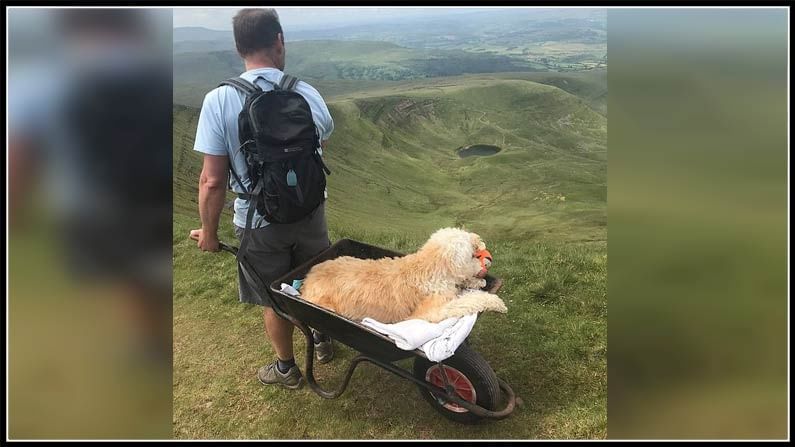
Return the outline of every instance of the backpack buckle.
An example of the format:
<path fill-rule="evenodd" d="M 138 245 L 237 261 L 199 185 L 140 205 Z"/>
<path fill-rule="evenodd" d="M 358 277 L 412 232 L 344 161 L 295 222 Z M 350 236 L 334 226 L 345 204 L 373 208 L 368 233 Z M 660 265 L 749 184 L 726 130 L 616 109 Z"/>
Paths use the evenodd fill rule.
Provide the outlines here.
<path fill-rule="evenodd" d="M 255 143 L 255 141 L 254 139 L 250 139 L 241 144 L 240 149 L 241 150 L 248 152 L 249 152 L 248 146 Z"/>

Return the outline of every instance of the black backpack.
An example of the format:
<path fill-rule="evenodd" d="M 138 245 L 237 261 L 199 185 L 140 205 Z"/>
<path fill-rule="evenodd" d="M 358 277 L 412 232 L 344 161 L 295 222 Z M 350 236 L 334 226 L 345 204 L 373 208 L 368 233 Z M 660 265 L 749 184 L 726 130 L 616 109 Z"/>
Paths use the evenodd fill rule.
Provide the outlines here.
<path fill-rule="evenodd" d="M 172 131 L 171 118 L 173 107 L 169 100 L 172 74 L 157 67 L 141 66 L 122 73 L 83 73 L 71 83 L 61 113 L 71 138 L 70 154 L 76 161 L 75 166 L 83 172 L 82 182 L 92 182 L 94 187 L 102 190 L 124 210 L 136 214 L 142 210 L 148 210 L 156 203 L 166 209 L 171 207 L 171 198 L 164 199 L 163 191 L 172 187 Z"/>
<path fill-rule="evenodd" d="M 232 86 L 246 95 L 245 103 L 238 117 L 240 148 L 245 157 L 252 188 L 248 190 L 234 170 L 232 160 L 230 160 L 230 171 L 240 186 L 249 192 L 237 196 L 251 201 L 246 221 L 246 232 L 250 229 L 254 209 L 270 223 L 281 224 L 297 222 L 311 213 L 325 200 L 326 174 L 330 174 L 319 153 L 320 138 L 313 119 L 311 109 L 304 97 L 293 90 L 298 82 L 297 78 L 284 74 L 279 84 L 274 84 L 274 89 L 266 92 L 254 84 L 242 78 L 233 78 L 223 81 L 220 85 Z M 246 240 L 244 235 L 240 245 L 242 253 Z"/>

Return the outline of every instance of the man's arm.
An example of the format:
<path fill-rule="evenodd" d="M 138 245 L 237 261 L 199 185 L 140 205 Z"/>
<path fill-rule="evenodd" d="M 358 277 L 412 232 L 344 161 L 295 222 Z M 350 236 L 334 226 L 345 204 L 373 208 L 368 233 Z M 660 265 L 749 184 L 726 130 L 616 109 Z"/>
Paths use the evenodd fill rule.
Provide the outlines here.
<path fill-rule="evenodd" d="M 221 214 L 223 209 L 226 192 L 227 175 L 229 167 L 229 160 L 228 156 L 205 155 L 199 185 L 199 209 L 202 226 L 202 230 L 195 230 L 191 232 L 191 237 L 198 240 L 198 247 L 205 251 L 219 251 L 219 242 L 217 233 Z"/>
<path fill-rule="evenodd" d="M 9 174 L 8 185 L 9 207 L 8 211 L 9 217 L 9 222 L 12 227 L 16 227 L 20 219 L 19 215 L 23 208 L 23 204 L 29 197 L 30 189 L 34 186 L 35 182 L 33 178 L 37 173 L 35 167 L 34 144 L 32 140 L 18 135 L 10 135 L 9 139 L 8 158 L 8 170 Z"/>

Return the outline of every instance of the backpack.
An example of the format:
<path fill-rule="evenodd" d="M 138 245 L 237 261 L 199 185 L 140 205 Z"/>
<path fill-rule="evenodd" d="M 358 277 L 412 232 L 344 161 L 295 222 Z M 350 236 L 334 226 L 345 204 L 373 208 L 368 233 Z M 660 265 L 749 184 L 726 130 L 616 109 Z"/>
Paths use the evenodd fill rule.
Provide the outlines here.
<path fill-rule="evenodd" d="M 171 87 L 170 72 L 160 69 L 144 66 L 124 73 L 86 72 L 72 81 L 61 111 L 70 139 L 70 155 L 75 161 L 74 167 L 81 170 L 81 180 L 101 190 L 124 210 L 150 210 L 153 204 L 160 204 L 166 209 L 171 207 L 171 199 L 165 200 L 163 194 L 172 184 L 171 120 L 172 106 L 168 98 Z"/>
<path fill-rule="evenodd" d="M 170 246 L 173 224 L 172 187 L 173 183 L 172 138 L 172 74 L 170 68 L 136 62 L 134 67 L 125 68 L 123 72 L 86 68 L 67 80 L 65 95 L 58 104 L 55 119 L 62 125 L 63 133 L 50 149 L 65 152 L 53 161 L 57 166 L 63 162 L 64 174 L 82 188 L 94 191 L 103 202 L 100 212 L 87 214 L 82 210 L 70 211 L 63 217 L 66 225 L 76 224 L 92 237 L 78 244 L 88 244 L 83 254 L 91 264 L 110 263 L 108 272 L 144 281 L 144 285 L 159 286 L 159 269 L 147 269 L 160 255 L 151 256 Z M 122 238 L 109 238 L 121 225 L 129 229 Z"/>
<path fill-rule="evenodd" d="M 270 224 L 283 224 L 297 222 L 311 213 L 325 200 L 326 174 L 330 174 L 319 153 L 320 137 L 314 122 L 310 106 L 302 95 L 293 90 L 299 80 L 292 76 L 284 74 L 279 84 L 272 83 L 275 89 L 266 92 L 254 84 L 242 78 L 233 78 L 223 81 L 220 85 L 232 86 L 246 95 L 245 103 L 238 117 L 240 149 L 244 155 L 252 187 L 249 191 L 235 172 L 230 159 L 230 171 L 239 185 L 247 192 L 237 196 L 250 201 L 245 231 L 249 231 L 255 208 Z M 246 237 L 244 233 L 240 251 L 243 251 Z"/>

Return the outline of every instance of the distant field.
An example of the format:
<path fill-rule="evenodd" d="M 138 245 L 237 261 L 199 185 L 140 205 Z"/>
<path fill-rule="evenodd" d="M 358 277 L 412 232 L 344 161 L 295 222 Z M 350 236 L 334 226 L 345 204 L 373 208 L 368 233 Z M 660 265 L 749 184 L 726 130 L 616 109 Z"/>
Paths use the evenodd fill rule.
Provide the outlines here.
<path fill-rule="evenodd" d="M 374 42 L 397 45 L 416 55 L 436 51 L 440 54 L 451 51 L 468 52 L 470 57 L 496 60 L 494 56 L 506 57 L 530 69 L 548 71 L 579 71 L 606 66 L 606 9 L 579 9 L 494 8 L 487 11 L 461 10 L 422 17 L 408 18 L 392 23 L 376 20 L 370 23 L 311 30 L 286 30 L 288 49 L 307 41 L 335 41 L 343 45 L 357 45 L 360 41 L 370 45 Z M 175 53 L 220 51 L 233 49 L 232 31 L 219 31 L 195 27 L 174 29 Z M 333 52 L 323 51 L 316 54 L 315 61 L 322 65 L 327 61 L 335 60 Z M 506 71 L 504 67 L 493 67 L 490 72 Z"/>
<path fill-rule="evenodd" d="M 538 43 L 520 44 L 516 46 L 508 46 L 491 43 L 485 43 L 463 47 L 465 51 L 477 53 L 486 53 L 505 56 L 527 61 L 529 65 L 540 71 L 580 71 L 607 67 L 606 56 L 607 49 L 605 43 L 593 43 L 587 44 L 583 43 L 539 42 Z"/>
<path fill-rule="evenodd" d="M 315 84 L 329 103 L 336 127 L 325 155 L 331 170 L 327 216 L 332 240 L 346 237 L 405 252 L 417 249 L 432 231 L 444 226 L 462 225 L 483 235 L 495 257 L 492 273 L 506 281 L 500 294 L 509 307 L 508 315 L 484 314 L 473 331 L 472 344 L 525 402 L 510 418 L 469 428 L 442 419 L 422 400 L 414 386 L 374 367 L 363 367 L 354 374 L 351 388 L 337 400 L 325 401 L 307 389 L 295 393 L 260 385 L 255 378 L 256 369 L 274 357 L 263 333 L 260 309 L 237 303 L 235 260 L 229 255 L 200 253 L 186 235 L 199 225 L 195 190 L 202 159 L 191 150 L 198 109 L 174 106 L 174 435 L 179 438 L 358 439 L 401 439 L 606 438 L 606 265 L 606 86 L 604 73 L 508 73 L 446 77 L 400 82 L 323 81 Z M 320 383 L 336 383 L 354 352 L 340 346 L 337 360 L 319 370 Z M 475 143 L 498 145 L 502 150 L 493 156 L 458 158 L 456 148 Z M 222 218 L 221 239 L 234 242 L 229 211 Z M 296 340 L 296 351 L 303 352 L 303 342 Z"/>

